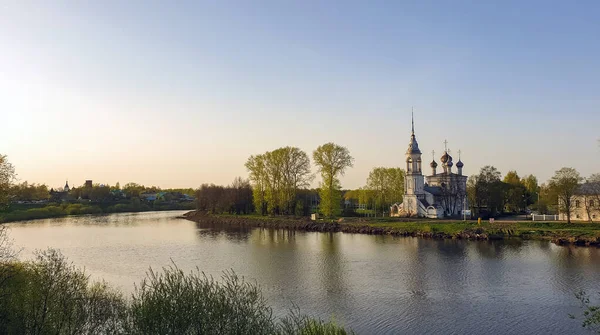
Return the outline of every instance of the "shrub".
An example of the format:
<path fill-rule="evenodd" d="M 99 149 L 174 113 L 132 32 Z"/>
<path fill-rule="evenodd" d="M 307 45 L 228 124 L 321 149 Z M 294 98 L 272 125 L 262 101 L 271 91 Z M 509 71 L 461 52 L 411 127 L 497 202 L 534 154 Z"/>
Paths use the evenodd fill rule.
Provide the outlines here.
<path fill-rule="evenodd" d="M 0 282 L 0 334 L 266 334 L 289 335 L 342 335 L 348 333 L 333 322 L 326 322 L 293 313 L 277 323 L 257 284 L 247 282 L 232 271 L 224 273 L 219 282 L 197 270 L 186 274 L 175 266 L 164 268 L 159 274 L 149 270 L 145 279 L 137 286 L 130 300 L 125 300 L 119 292 L 112 289 L 105 283 L 92 283 L 84 272 L 71 264 L 56 250 L 38 252 L 33 262 L 16 262 L 12 256 L 0 259 L 0 273 L 8 273 Z"/>
<path fill-rule="evenodd" d="M 584 309 L 582 317 L 583 317 L 582 326 L 596 333 L 600 334 L 600 305 L 596 306 L 596 305 L 591 304 L 589 295 L 584 291 L 579 291 L 575 296 L 581 303 L 581 307 Z M 577 318 L 573 315 L 570 315 L 571 318 Z"/>
<path fill-rule="evenodd" d="M 187 275 L 175 266 L 164 268 L 162 273 L 156 273 L 150 270 L 147 276 L 136 289 L 132 297 L 131 308 L 131 334 L 271 334 L 275 333 L 275 324 L 271 309 L 266 303 L 258 287 L 245 281 L 233 272 L 225 272 L 222 277 L 222 284 L 196 270 Z"/>
<path fill-rule="evenodd" d="M 126 312 L 126 304 L 120 293 L 111 289 L 104 283 L 90 283 L 88 276 L 81 270 L 77 269 L 71 264 L 57 251 L 49 249 L 38 253 L 35 261 L 24 263 L 4 263 L 0 266 L 5 268 L 9 267 L 12 273 L 0 288 L 0 293 L 3 298 L 0 302 L 0 333 L 7 334 L 80 334 L 117 333 L 122 332 L 122 321 Z"/>
<path fill-rule="evenodd" d="M 319 319 L 311 318 L 305 315 L 301 315 L 298 309 L 290 311 L 288 316 L 282 319 L 279 325 L 279 334 L 292 335 L 340 335 L 353 334 L 353 331 L 347 331 L 342 327 L 336 324 L 335 321 L 326 322 Z"/>

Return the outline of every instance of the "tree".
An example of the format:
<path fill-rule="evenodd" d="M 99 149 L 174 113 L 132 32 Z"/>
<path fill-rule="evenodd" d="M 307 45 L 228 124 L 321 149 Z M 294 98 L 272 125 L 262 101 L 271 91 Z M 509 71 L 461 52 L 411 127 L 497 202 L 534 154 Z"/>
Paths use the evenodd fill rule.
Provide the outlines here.
<path fill-rule="evenodd" d="M 135 197 L 139 198 L 140 194 L 144 191 L 145 187 L 141 185 L 132 182 L 128 182 L 130 183 L 125 184 L 122 189 L 125 194 L 126 198 L 130 199 Z"/>
<path fill-rule="evenodd" d="M 0 209 L 4 208 L 8 204 L 10 196 L 10 187 L 16 176 L 14 167 L 8 160 L 6 155 L 0 155 Z"/>
<path fill-rule="evenodd" d="M 399 168 L 393 168 L 375 167 L 369 174 L 367 181 L 367 188 L 374 192 L 374 198 L 376 202 L 376 206 L 382 210 L 389 207 L 393 202 L 402 202 L 404 190 L 404 171 Z"/>
<path fill-rule="evenodd" d="M 249 172 L 249 178 L 252 183 L 253 189 L 253 200 L 255 209 L 258 213 L 262 215 L 266 214 L 266 203 L 267 181 L 267 176 L 265 166 L 265 158 L 263 154 L 262 155 L 250 156 L 245 165 Z"/>
<path fill-rule="evenodd" d="M 505 188 L 505 200 L 507 207 L 510 212 L 519 212 L 525 208 L 527 204 L 526 201 L 527 200 L 526 189 L 516 171 L 509 171 L 506 175 L 503 180 Z"/>
<path fill-rule="evenodd" d="M 349 155 L 349 150 L 342 146 L 337 145 L 333 143 L 327 143 L 318 147 L 313 153 L 313 158 L 320 174 L 322 179 L 319 192 L 321 201 L 320 208 L 323 215 L 327 217 L 331 217 L 339 213 L 341 197 L 341 185 L 338 176 L 344 175 L 346 169 L 353 166 L 353 157 Z"/>
<path fill-rule="evenodd" d="M 45 200 L 49 198 L 49 192 L 47 186 L 44 184 L 29 184 L 26 180 L 22 183 L 13 185 L 11 188 L 10 193 L 14 200 L 21 201 L 26 201 Z"/>
<path fill-rule="evenodd" d="M 375 200 L 374 202 L 375 197 L 375 193 L 373 190 L 366 188 L 368 187 L 364 187 L 357 190 L 359 191 L 358 198 L 359 204 L 363 204 L 372 209 L 374 208 Z"/>
<path fill-rule="evenodd" d="M 526 190 L 526 205 L 528 206 L 537 202 L 538 202 L 540 189 L 537 178 L 533 175 L 524 176 L 521 181 Z M 539 207 L 539 203 L 538 205 L 537 207 Z"/>
<path fill-rule="evenodd" d="M 250 174 L 249 177 L 254 189 L 254 199 L 256 210 L 262 214 L 268 213 L 275 214 L 295 214 L 297 205 L 298 190 L 308 186 L 313 177 L 310 170 L 310 161 L 308 155 L 303 151 L 295 147 L 284 147 L 263 154 L 250 156 L 245 165 Z"/>
<path fill-rule="evenodd" d="M 504 204 L 504 185 L 500 179 L 501 174 L 494 166 L 484 166 L 480 171 L 479 175 L 470 177 L 467 183 L 467 191 L 471 204 L 476 207 L 475 209 L 480 215 L 482 208 L 486 208 L 491 216 L 493 216 L 500 211 L 502 211 Z"/>
<path fill-rule="evenodd" d="M 551 179 L 549 183 L 550 191 L 556 201 L 558 209 L 567 215 L 567 222 L 571 224 L 571 217 L 573 197 L 582 179 L 579 173 L 575 169 L 564 167 L 554 173 L 556 174 Z"/>

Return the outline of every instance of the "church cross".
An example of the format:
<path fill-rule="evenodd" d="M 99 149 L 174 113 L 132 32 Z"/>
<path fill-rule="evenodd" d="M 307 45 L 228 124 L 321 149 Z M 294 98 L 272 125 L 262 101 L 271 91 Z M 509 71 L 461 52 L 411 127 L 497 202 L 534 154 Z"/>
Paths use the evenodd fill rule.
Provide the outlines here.
<path fill-rule="evenodd" d="M 458 152 L 459 156 L 459 161 L 461 156 L 461 151 L 459 148 Z"/>
<path fill-rule="evenodd" d="M 445 144 L 445 151 L 447 152 L 448 151 L 447 146 L 448 141 L 446 139 L 443 143 Z"/>
<path fill-rule="evenodd" d="M 432 150 L 432 157 L 434 161 L 435 159 L 435 150 Z"/>

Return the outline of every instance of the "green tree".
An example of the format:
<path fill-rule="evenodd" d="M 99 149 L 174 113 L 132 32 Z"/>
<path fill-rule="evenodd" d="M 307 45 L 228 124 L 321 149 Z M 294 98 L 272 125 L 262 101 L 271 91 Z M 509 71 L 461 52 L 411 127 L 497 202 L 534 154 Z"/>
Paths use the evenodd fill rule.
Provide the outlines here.
<path fill-rule="evenodd" d="M 340 210 L 341 192 L 341 185 L 338 176 L 343 175 L 346 169 L 353 166 L 353 159 L 347 148 L 331 143 L 327 143 L 318 147 L 313 153 L 313 159 L 317 167 L 322 179 L 320 185 L 319 193 L 320 197 L 320 209 L 322 214 L 327 217 L 331 217 L 338 214 Z"/>
<path fill-rule="evenodd" d="M 485 207 L 491 216 L 495 216 L 498 212 L 503 210 L 504 202 L 504 185 L 500 178 L 501 174 L 494 166 L 484 166 L 478 175 L 469 177 L 467 184 L 467 193 L 471 204 L 479 215 Z"/>
<path fill-rule="evenodd" d="M 376 203 L 376 207 L 383 211 L 395 202 L 402 202 L 402 199 L 404 191 L 404 171 L 399 168 L 392 168 L 376 167 L 369 173 L 369 177 L 367 179 L 367 188 L 374 192 L 374 198 Z"/>
<path fill-rule="evenodd" d="M 263 215 L 267 213 L 266 199 L 267 187 L 267 177 L 265 165 L 265 159 L 264 155 L 251 155 L 245 164 L 246 167 L 249 172 L 249 178 L 252 184 L 253 200 L 255 209 L 259 214 Z"/>
<path fill-rule="evenodd" d="M 14 200 L 22 201 L 26 201 L 45 200 L 49 198 L 49 192 L 47 186 L 44 184 L 30 184 L 26 180 L 23 183 L 12 185 L 10 193 Z"/>
<path fill-rule="evenodd" d="M 308 155 L 303 151 L 298 148 L 292 147 L 283 147 L 260 155 L 252 156 L 248 159 L 245 165 L 249 172 L 249 176 L 254 190 L 254 200 L 256 209 L 259 213 L 263 214 L 267 212 L 273 214 L 294 214 L 296 211 L 298 190 L 308 186 L 313 177 L 310 170 L 310 161 Z"/>
<path fill-rule="evenodd" d="M 511 212 L 519 212 L 525 208 L 527 204 L 526 201 L 526 191 L 527 191 L 520 178 L 516 171 L 509 171 L 504 178 L 505 200 L 507 209 Z"/>
<path fill-rule="evenodd" d="M 358 199 L 360 204 L 366 205 L 369 208 L 374 208 L 375 200 L 374 202 L 375 197 L 375 193 L 373 190 L 366 188 L 368 187 L 364 187 L 359 189 L 359 195 Z"/>
<path fill-rule="evenodd" d="M 132 182 L 128 183 L 123 186 L 123 191 L 125 194 L 126 198 L 130 199 L 134 197 L 135 197 L 139 198 L 141 193 L 144 191 L 145 187 L 142 185 L 137 184 Z"/>
<path fill-rule="evenodd" d="M 580 183 L 583 179 L 577 171 L 573 168 L 564 167 L 557 171 L 556 172 L 549 182 L 549 187 L 551 195 L 555 199 L 558 210 L 565 213 L 567 217 L 567 222 L 571 224 L 571 217 L 573 197 Z"/>
<path fill-rule="evenodd" d="M 529 175 L 524 177 L 520 180 L 526 190 L 526 205 L 528 206 L 538 202 L 540 189 L 537 178 L 533 175 Z"/>
<path fill-rule="evenodd" d="M 16 176 L 14 167 L 8 160 L 6 155 L 0 155 L 0 209 L 5 208 L 9 202 L 10 196 L 10 191 L 11 185 L 14 180 Z"/>

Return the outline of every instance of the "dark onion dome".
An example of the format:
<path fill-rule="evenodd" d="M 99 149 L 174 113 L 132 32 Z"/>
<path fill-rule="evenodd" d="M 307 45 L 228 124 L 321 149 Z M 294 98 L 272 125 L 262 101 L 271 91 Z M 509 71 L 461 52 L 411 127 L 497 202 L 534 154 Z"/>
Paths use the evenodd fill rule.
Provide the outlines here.
<path fill-rule="evenodd" d="M 441 156 L 441 161 L 442 163 L 446 163 L 450 158 L 451 161 L 451 159 L 447 152 L 446 151 L 442 157 Z"/>
<path fill-rule="evenodd" d="M 436 161 L 435 160 L 431 162 L 430 165 L 432 168 L 436 168 L 438 165 Z"/>
<path fill-rule="evenodd" d="M 449 160 L 446 164 L 446 166 L 451 167 L 453 166 L 452 160 Z"/>
<path fill-rule="evenodd" d="M 458 168 L 462 168 L 464 165 L 462 161 L 460 160 L 456 163 L 456 167 Z"/>

